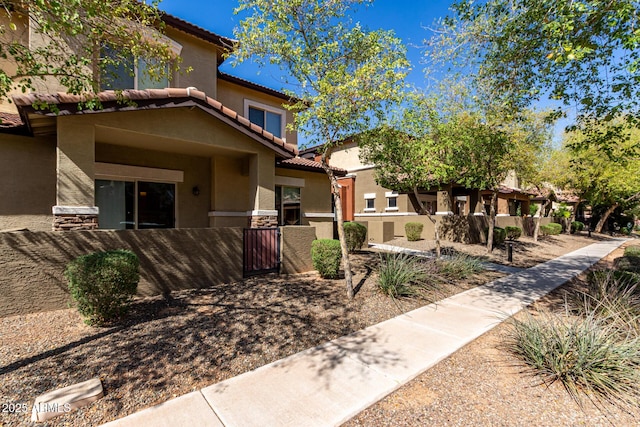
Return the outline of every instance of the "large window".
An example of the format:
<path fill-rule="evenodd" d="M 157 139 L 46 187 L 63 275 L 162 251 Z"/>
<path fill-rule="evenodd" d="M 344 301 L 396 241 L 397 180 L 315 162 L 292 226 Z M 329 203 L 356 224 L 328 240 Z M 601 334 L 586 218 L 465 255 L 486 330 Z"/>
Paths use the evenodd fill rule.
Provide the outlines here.
<path fill-rule="evenodd" d="M 283 138 L 285 133 L 285 111 L 273 107 L 248 100 L 245 100 L 245 114 L 251 122 L 261 127 L 271 133 L 276 137 Z"/>
<path fill-rule="evenodd" d="M 175 228 L 175 199 L 176 189 L 174 183 L 166 183 L 135 181 L 136 182 L 109 180 L 95 180 L 96 203 L 99 208 L 99 228 L 104 229 L 134 229 L 157 228 Z"/>
<path fill-rule="evenodd" d="M 279 225 L 300 225 L 301 212 L 300 193 L 300 188 L 280 186 L 275 186 L 276 200 L 276 208 L 278 212 Z"/>

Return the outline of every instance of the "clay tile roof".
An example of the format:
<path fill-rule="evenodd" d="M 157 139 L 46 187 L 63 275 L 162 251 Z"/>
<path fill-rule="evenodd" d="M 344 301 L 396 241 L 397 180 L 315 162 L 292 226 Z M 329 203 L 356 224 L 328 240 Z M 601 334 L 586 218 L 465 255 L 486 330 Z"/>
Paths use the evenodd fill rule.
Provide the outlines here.
<path fill-rule="evenodd" d="M 23 111 L 22 117 L 28 117 L 26 110 L 31 114 L 40 114 L 48 116 L 56 116 L 54 112 L 36 111 L 32 106 L 36 101 L 58 106 L 59 115 L 99 113 L 145 109 L 188 107 L 198 106 L 203 110 L 234 126 L 266 146 L 275 150 L 285 157 L 292 157 L 298 155 L 298 150 L 296 146 L 288 143 L 257 125 L 253 124 L 233 110 L 224 106 L 219 102 L 194 88 L 166 88 L 168 89 L 124 90 L 119 94 L 114 91 L 106 91 L 98 93 L 97 96 L 103 105 L 103 109 L 95 111 L 86 110 L 82 111 L 78 110 L 78 103 L 84 100 L 82 96 L 64 93 L 52 94 L 30 94 L 14 96 L 13 100 L 18 109 Z M 135 105 L 126 104 L 126 100 L 135 101 Z"/>
<path fill-rule="evenodd" d="M 288 168 L 306 170 L 320 172 L 324 172 L 324 170 L 321 163 L 311 160 L 305 158 L 297 157 L 289 159 L 283 160 L 278 163 L 277 162 L 277 166 Z M 343 176 L 347 174 L 347 170 L 331 166 L 331 168 L 337 176 Z"/>
<path fill-rule="evenodd" d="M 24 126 L 24 124 L 18 114 L 6 113 L 0 112 L 0 129 L 7 129 L 16 128 Z"/>

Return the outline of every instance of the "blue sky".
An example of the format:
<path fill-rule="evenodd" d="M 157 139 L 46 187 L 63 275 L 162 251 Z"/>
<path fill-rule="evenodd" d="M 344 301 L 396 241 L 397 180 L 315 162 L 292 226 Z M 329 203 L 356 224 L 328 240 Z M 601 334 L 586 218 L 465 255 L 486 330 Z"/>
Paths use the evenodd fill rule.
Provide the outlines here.
<path fill-rule="evenodd" d="M 393 30 L 403 41 L 408 46 L 408 53 L 413 69 L 409 77 L 409 81 L 419 87 L 423 86 L 424 79 L 420 62 L 421 54 L 419 48 L 410 46 L 418 46 L 430 34 L 423 27 L 431 24 L 439 17 L 443 17 L 447 14 L 450 1 L 410 0 L 375 0 L 371 6 L 360 8 L 354 17 L 354 21 L 358 21 L 370 29 L 378 29 Z M 223 36 L 233 37 L 233 29 L 243 17 L 232 13 L 237 4 L 237 0 L 163 0 L 160 5 L 160 9 Z M 220 70 L 244 78 L 277 90 L 283 89 L 277 78 L 278 69 L 266 69 L 260 70 L 255 66 L 249 63 L 242 64 L 234 68 L 229 63 L 224 63 Z"/>
<path fill-rule="evenodd" d="M 360 8 L 352 19 L 373 30 L 381 29 L 392 30 L 401 38 L 407 47 L 409 60 L 413 66 L 407 81 L 417 87 L 425 87 L 425 82 L 422 63 L 422 53 L 419 46 L 431 34 L 425 27 L 432 26 L 435 20 L 446 16 L 453 1 L 449 0 L 375 0 L 372 5 Z M 237 4 L 237 0 L 161 0 L 160 9 L 222 36 L 233 37 L 233 29 L 242 20 L 242 15 L 234 15 L 233 11 Z M 259 69 L 256 65 L 246 62 L 234 68 L 228 61 L 219 68 L 224 72 L 246 79 L 280 91 L 283 87 L 278 78 L 280 71 L 276 68 Z M 555 139 L 558 142 L 567 119 L 556 125 Z M 550 101 L 542 101 L 539 105 L 550 105 Z"/>

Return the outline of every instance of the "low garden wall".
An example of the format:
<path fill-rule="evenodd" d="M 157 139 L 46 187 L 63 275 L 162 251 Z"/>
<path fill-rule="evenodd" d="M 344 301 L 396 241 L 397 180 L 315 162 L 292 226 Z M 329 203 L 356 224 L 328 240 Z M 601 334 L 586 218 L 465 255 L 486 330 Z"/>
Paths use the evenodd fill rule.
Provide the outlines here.
<path fill-rule="evenodd" d="M 141 230 L 56 232 L 22 232 L 0 233 L 0 317 L 35 312 L 66 308 L 71 301 L 63 272 L 68 262 L 78 256 L 93 252 L 114 249 L 130 249 L 139 256 L 141 276 L 137 295 L 144 296 L 157 295 L 179 290 L 206 287 L 212 284 L 236 281 L 242 278 L 242 228 L 214 228 L 208 229 Z"/>

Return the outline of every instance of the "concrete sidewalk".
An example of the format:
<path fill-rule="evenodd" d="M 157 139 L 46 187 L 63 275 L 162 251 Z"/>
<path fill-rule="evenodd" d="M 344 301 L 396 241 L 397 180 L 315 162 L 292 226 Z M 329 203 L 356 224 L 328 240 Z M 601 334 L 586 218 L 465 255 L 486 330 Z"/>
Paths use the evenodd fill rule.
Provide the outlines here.
<path fill-rule="evenodd" d="M 526 270 L 453 296 L 438 303 L 423 307 L 355 333 L 307 350 L 230 379 L 109 423 L 104 426 L 189 426 L 333 426 L 341 424 L 492 328 L 503 320 L 585 270 L 624 243 L 624 238 L 594 244 Z"/>

